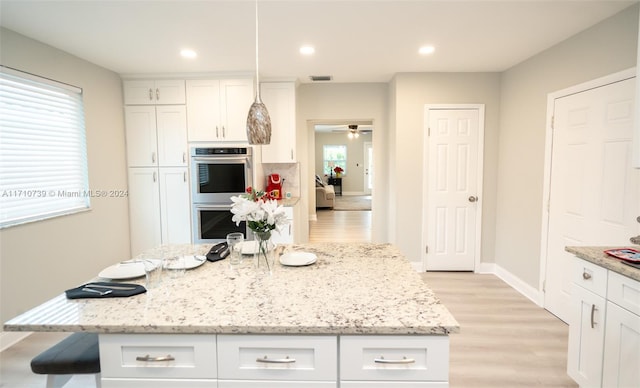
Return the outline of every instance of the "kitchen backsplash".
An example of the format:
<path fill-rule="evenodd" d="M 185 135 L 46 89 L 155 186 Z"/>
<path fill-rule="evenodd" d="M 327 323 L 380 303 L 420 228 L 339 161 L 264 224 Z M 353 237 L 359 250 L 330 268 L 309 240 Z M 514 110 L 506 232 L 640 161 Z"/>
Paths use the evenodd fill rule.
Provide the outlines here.
<path fill-rule="evenodd" d="M 283 196 L 289 192 L 292 197 L 300 197 L 301 193 L 300 174 L 300 168 L 299 163 L 263 163 L 262 165 L 264 174 L 263 183 L 266 188 L 266 180 L 268 175 L 273 174 L 279 174 L 284 179 L 283 186 Z"/>

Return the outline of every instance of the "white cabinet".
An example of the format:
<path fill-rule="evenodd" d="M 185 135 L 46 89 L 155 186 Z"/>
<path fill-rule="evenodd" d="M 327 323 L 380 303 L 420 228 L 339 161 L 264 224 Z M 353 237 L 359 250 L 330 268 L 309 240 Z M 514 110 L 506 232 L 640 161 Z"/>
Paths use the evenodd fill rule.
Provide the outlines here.
<path fill-rule="evenodd" d="M 129 167 L 174 166 L 187 166 L 187 151 L 186 109 L 184 105 L 177 105 L 173 106 L 125 106 L 125 118 L 127 153 L 127 159 Z"/>
<path fill-rule="evenodd" d="M 253 101 L 254 94 L 253 79 L 214 79 L 210 80 L 186 80 L 187 115 L 188 125 L 188 141 L 226 141 L 247 142 L 246 127 L 246 120 L 249 109 Z"/>
<path fill-rule="evenodd" d="M 189 187 L 187 164 L 186 110 L 184 105 L 169 105 L 165 106 L 125 106 L 127 154 L 129 173 L 129 201 L 131 252 L 133 256 L 162 243 L 189 243 L 191 238 Z"/>
<path fill-rule="evenodd" d="M 640 312 L 640 282 L 578 258 L 574 258 L 572 273 L 571 303 L 572 307 L 569 324 L 568 374 L 582 387 L 640 387 Z"/>
<path fill-rule="evenodd" d="M 602 387 L 640 387 L 640 282 L 634 280 L 616 273 L 609 271 L 609 283 L 608 281 L 606 325 L 603 364 Z"/>
<path fill-rule="evenodd" d="M 185 80 L 128 80 L 123 82 L 124 96 L 124 101 L 125 105 L 155 105 L 178 104 L 185 104 Z"/>
<path fill-rule="evenodd" d="M 571 290 L 571 302 L 567 372 L 580 386 L 587 386 L 596 387 L 600 385 L 602 374 L 602 358 L 604 343 L 605 313 L 606 306 L 604 298 L 573 283 Z"/>
<path fill-rule="evenodd" d="M 206 387 L 215 387 L 217 375 L 216 342 L 215 335 L 192 335 L 188 334 L 174 335 L 150 334 L 141 335 L 111 334 L 99 334 L 99 346 L 101 365 L 102 383 L 103 387 Z"/>
<path fill-rule="evenodd" d="M 283 207 L 289 223 L 282 228 L 282 230 L 273 232 L 272 235 L 272 241 L 277 244 L 292 244 L 294 241 L 294 207 Z"/>
<path fill-rule="evenodd" d="M 269 335 L 265 336 L 255 335 L 219 335 L 217 339 L 219 387 L 265 387 L 269 386 L 278 387 L 282 386 L 301 387 L 335 387 L 338 378 L 337 365 L 337 336 L 287 336 Z M 269 381 L 270 385 L 265 384 Z"/>
<path fill-rule="evenodd" d="M 296 161 L 296 105 L 295 86 L 293 82 L 261 83 L 261 98 L 268 110 L 271 119 L 272 129 L 271 144 L 262 146 L 262 163 L 292 163 Z"/>
<path fill-rule="evenodd" d="M 188 170 L 186 167 L 167 167 L 159 169 L 161 236 L 161 240 L 163 244 L 177 244 L 190 242 L 191 238 L 190 204 Z"/>
<path fill-rule="evenodd" d="M 449 337 L 444 336 L 340 336 L 340 387 L 415 387 L 419 386 L 440 387 L 448 387 Z"/>
<path fill-rule="evenodd" d="M 131 247 L 131 253 L 133 257 L 147 249 L 160 245 L 161 241 L 160 194 L 158 169 L 151 167 L 137 167 L 128 169 L 129 216 Z"/>

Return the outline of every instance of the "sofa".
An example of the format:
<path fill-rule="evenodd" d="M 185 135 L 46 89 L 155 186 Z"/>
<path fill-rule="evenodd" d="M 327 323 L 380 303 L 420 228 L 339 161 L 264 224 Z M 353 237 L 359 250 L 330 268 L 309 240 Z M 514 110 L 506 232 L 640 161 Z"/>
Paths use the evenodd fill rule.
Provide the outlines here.
<path fill-rule="evenodd" d="M 317 174 L 316 177 L 316 208 L 333 208 L 335 204 L 335 193 L 333 185 L 329 185 L 324 182 Z"/>

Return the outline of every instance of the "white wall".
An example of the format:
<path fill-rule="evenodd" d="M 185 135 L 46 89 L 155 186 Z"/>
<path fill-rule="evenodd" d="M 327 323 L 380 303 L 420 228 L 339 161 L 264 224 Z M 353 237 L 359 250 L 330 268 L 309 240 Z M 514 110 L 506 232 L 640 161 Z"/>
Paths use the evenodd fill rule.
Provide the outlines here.
<path fill-rule="evenodd" d="M 537 290 L 539 284 L 541 224 L 542 220 L 542 203 L 546 107 L 547 95 L 552 92 L 615 72 L 636 66 L 636 57 L 638 33 L 638 9 L 636 5 L 504 72 L 501 78 L 501 101 L 498 179 L 498 201 L 496 225 L 496 263 Z"/>
<path fill-rule="evenodd" d="M 389 191 L 388 184 L 385 179 L 388 175 L 388 146 L 387 142 L 388 120 L 387 116 L 388 108 L 388 85 L 381 83 L 345 84 L 333 83 L 327 84 L 303 84 L 298 87 L 297 94 L 297 115 L 298 137 L 302 138 L 300 131 L 304 132 L 305 152 L 298 149 L 298 154 L 301 164 L 302 181 L 306 183 L 306 191 L 302 194 L 307 197 L 308 214 L 315 215 L 315 190 L 314 186 L 315 156 L 315 140 L 313 124 L 321 121 L 338 120 L 372 120 L 374 129 L 373 138 L 374 166 L 377 178 L 374 183 L 372 202 L 372 242 L 389 242 L 387 217 L 389 209 L 388 195 Z"/>
<path fill-rule="evenodd" d="M 129 257 L 128 202 L 126 198 L 92 198 L 90 211 L 22 225 L 0 230 L 0 320 L 4 322 L 64 291 L 96 276 L 102 268 Z M 120 78 L 117 74 L 3 28 L 0 32 L 0 60 L 2 65 L 74 85 L 83 89 L 86 125 L 90 190 L 127 190 L 122 90 Z"/>
<path fill-rule="evenodd" d="M 413 262 L 420 263 L 425 248 L 421 245 L 423 233 L 422 228 L 422 191 L 424 176 L 423 166 L 424 124 L 424 104 L 485 104 L 484 180 L 482 198 L 482 244 L 481 261 L 492 262 L 494 256 L 497 170 L 498 157 L 497 153 L 499 128 L 498 123 L 500 106 L 499 105 L 499 73 L 413 73 L 396 75 L 393 85 L 394 92 L 395 120 L 391 125 L 391 129 L 395 143 L 391 156 L 395 164 L 389 175 L 395 181 L 392 185 L 394 200 L 391 207 L 395 213 L 395 242 L 405 255 Z"/>

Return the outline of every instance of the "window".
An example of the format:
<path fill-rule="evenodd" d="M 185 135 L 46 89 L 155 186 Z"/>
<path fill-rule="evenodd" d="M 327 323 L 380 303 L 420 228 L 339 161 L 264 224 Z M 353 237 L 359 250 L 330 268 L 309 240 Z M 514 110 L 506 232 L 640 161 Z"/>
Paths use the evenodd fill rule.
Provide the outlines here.
<path fill-rule="evenodd" d="M 77 212 L 90 208 L 89 198 L 84 117 L 82 89 L 4 67 L 0 67 L 0 228 Z"/>
<path fill-rule="evenodd" d="M 347 145 L 323 145 L 323 160 L 324 174 L 328 175 L 335 174 L 334 169 L 338 166 L 342 168 L 343 170 L 342 174 L 346 174 L 347 156 Z"/>

